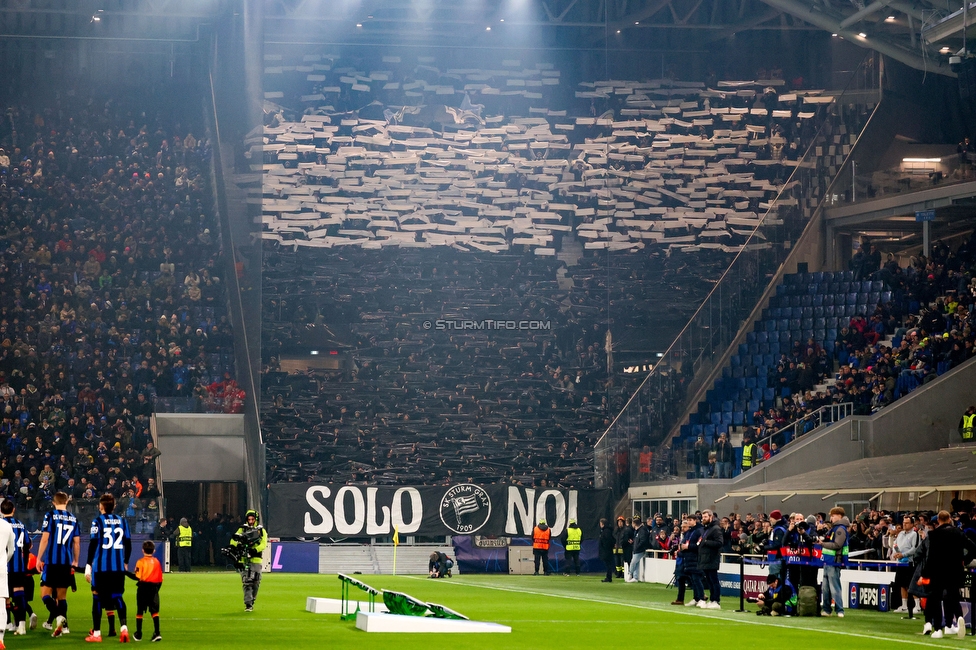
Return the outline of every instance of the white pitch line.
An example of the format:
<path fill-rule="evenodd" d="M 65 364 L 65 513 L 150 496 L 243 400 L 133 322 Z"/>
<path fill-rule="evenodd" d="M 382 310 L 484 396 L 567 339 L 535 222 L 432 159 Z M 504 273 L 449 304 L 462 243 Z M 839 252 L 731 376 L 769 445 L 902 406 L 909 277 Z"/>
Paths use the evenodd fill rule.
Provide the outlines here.
<path fill-rule="evenodd" d="M 502 587 L 476 583 L 447 581 L 448 584 L 508 592 L 519 593 L 612 605 L 626 606 L 639 609 L 672 613 L 698 617 L 715 618 L 725 621 L 742 624 L 763 626 L 832 634 L 881 641 L 889 641 L 927 647 L 944 647 L 943 645 L 896 637 L 871 635 L 847 631 L 804 627 L 798 628 L 794 626 L 775 623 L 771 621 L 726 617 L 714 611 L 688 611 L 684 608 L 678 609 L 672 609 L 657 605 L 646 605 L 602 599 Z M 422 579 L 412 576 L 403 576 L 413 579 Z M 790 619 L 795 620 L 797 616 Z"/>

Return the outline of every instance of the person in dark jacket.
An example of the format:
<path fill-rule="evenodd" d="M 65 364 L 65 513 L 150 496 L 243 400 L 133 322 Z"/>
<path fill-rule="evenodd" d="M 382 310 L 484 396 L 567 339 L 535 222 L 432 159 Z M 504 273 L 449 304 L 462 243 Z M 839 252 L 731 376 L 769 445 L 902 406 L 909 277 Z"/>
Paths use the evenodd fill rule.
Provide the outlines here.
<path fill-rule="evenodd" d="M 724 543 L 722 531 L 712 511 L 705 509 L 702 513 L 702 521 L 704 528 L 698 551 L 698 567 L 709 586 L 709 600 L 700 602 L 697 606 L 707 609 L 720 609 L 720 585 L 718 575 L 722 548 Z"/>
<path fill-rule="evenodd" d="M 719 435 L 718 440 L 715 445 L 716 474 L 716 478 L 721 478 L 728 479 L 732 477 L 732 465 L 734 458 L 734 450 L 725 433 Z"/>
<path fill-rule="evenodd" d="M 616 577 L 620 578 L 624 578 L 624 574 L 625 568 L 629 563 L 632 558 L 634 530 L 626 521 L 624 517 L 619 516 L 616 521 L 616 528 L 614 531 L 615 542 L 614 549 L 614 553 L 616 564 Z"/>
<path fill-rule="evenodd" d="M 632 556 L 629 573 L 627 577 L 627 582 L 636 582 L 640 581 L 640 574 L 642 561 L 646 555 L 647 551 L 651 549 L 652 539 L 650 524 L 654 521 L 650 516 L 646 525 L 642 523 L 639 516 L 635 516 L 633 520 L 633 525 L 635 529 Z"/>
<path fill-rule="evenodd" d="M 606 576 L 601 582 L 611 583 L 615 567 L 615 537 L 614 532 L 606 518 L 601 518 L 599 523 L 600 525 L 600 534 L 598 544 L 598 557 L 606 565 Z"/>
<path fill-rule="evenodd" d="M 760 608 L 757 612 L 758 615 L 773 616 L 780 616 L 791 614 L 796 603 L 795 592 L 788 582 L 782 582 L 777 575 L 772 574 L 767 577 L 767 590 L 758 596 L 757 603 Z"/>
<path fill-rule="evenodd" d="M 429 578 L 439 578 L 450 577 L 452 564 L 453 564 L 445 553 L 435 551 L 430 554 L 429 559 Z"/>
<path fill-rule="evenodd" d="M 925 617 L 933 626 L 932 639 L 941 638 L 945 634 L 964 633 L 965 624 L 959 625 L 962 617 L 959 593 L 964 581 L 964 563 L 972 560 L 976 555 L 976 545 L 959 529 L 953 526 L 949 512 L 944 510 L 938 513 L 937 527 L 928 535 L 929 545 L 921 576 L 929 580 L 929 594 L 925 608 Z M 943 616 L 943 612 L 948 615 L 956 615 L 958 622 L 954 624 L 948 618 Z"/>
<path fill-rule="evenodd" d="M 689 517 L 683 522 L 676 560 L 675 575 L 675 580 L 678 590 L 677 599 L 670 604 L 692 606 L 704 601 L 704 591 L 698 566 L 698 546 L 700 542 L 703 530 L 696 517 Z M 691 584 L 693 595 L 692 600 L 686 603 L 684 599 L 687 583 Z"/>

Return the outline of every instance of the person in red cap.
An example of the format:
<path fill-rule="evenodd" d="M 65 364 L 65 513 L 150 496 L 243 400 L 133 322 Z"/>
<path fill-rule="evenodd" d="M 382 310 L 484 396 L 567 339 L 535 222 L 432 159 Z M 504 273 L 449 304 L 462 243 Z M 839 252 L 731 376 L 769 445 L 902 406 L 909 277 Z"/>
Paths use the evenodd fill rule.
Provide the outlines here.
<path fill-rule="evenodd" d="M 782 550 L 787 533 L 787 529 L 783 521 L 783 517 L 781 511 L 777 509 L 771 512 L 769 518 L 772 529 L 769 537 L 766 542 L 766 546 L 767 562 L 770 575 L 775 575 L 781 578 L 783 577 L 784 564 L 782 554 Z"/>

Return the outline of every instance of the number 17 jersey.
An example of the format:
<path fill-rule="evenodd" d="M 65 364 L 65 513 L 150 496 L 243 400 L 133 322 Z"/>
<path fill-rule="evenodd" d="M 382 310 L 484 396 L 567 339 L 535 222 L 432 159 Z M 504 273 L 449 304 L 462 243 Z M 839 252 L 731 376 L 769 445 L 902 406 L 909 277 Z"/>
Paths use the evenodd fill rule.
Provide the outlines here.
<path fill-rule="evenodd" d="M 76 517 L 66 510 L 59 510 L 55 509 L 47 512 L 44 517 L 41 529 L 43 533 L 48 533 L 48 544 L 45 550 L 44 557 L 38 559 L 46 564 L 57 565 L 70 565 L 73 560 L 73 542 L 79 536 L 78 523 Z"/>
<path fill-rule="evenodd" d="M 95 548 L 94 552 L 90 551 L 92 572 L 121 572 L 127 570 L 127 561 L 131 551 L 131 541 L 130 532 L 127 521 L 122 517 L 112 514 L 102 514 L 91 523 L 89 549 Z"/>

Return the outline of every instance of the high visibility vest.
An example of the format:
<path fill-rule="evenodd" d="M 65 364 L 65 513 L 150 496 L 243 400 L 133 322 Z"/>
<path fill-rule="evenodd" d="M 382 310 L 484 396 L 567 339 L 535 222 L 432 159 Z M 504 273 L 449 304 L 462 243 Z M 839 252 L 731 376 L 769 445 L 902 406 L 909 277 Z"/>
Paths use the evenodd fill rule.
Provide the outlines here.
<path fill-rule="evenodd" d="M 190 547 L 192 544 L 192 529 L 188 526 L 179 525 L 178 530 L 177 547 Z"/>
<path fill-rule="evenodd" d="M 579 551 L 581 547 L 582 530 L 577 527 L 569 527 L 567 530 L 567 540 L 565 548 L 566 551 Z"/>
<path fill-rule="evenodd" d="M 963 415 L 962 440 L 970 440 L 973 438 L 974 428 L 974 420 L 976 420 L 976 414 L 971 415 Z"/>
<path fill-rule="evenodd" d="M 639 456 L 639 469 L 640 473 L 645 474 L 649 474 L 651 470 L 652 452 L 641 452 Z"/>
<path fill-rule="evenodd" d="M 751 468 L 754 464 L 755 460 L 754 458 L 756 451 L 756 443 L 750 443 L 743 446 L 743 451 L 741 467 L 744 468 Z"/>
<path fill-rule="evenodd" d="M 550 543 L 551 529 L 548 528 L 544 531 L 537 526 L 533 529 L 533 549 L 548 550 Z"/>
<path fill-rule="evenodd" d="M 823 548 L 822 555 L 825 565 L 830 566 L 845 566 L 848 559 L 849 549 L 847 541 L 845 541 L 845 545 L 838 550 Z M 826 537 L 826 541 L 833 541 L 836 531 L 840 528 L 847 528 L 841 524 L 835 524 Z"/>

